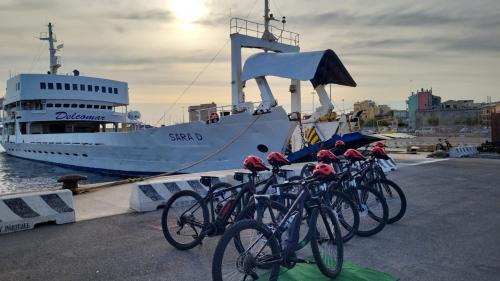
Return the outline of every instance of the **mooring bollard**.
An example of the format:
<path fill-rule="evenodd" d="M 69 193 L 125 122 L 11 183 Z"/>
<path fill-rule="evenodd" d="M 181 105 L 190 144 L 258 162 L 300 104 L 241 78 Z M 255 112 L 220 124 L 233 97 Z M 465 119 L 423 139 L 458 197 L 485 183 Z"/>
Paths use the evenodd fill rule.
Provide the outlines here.
<path fill-rule="evenodd" d="M 88 178 L 87 176 L 77 175 L 67 175 L 65 176 L 61 176 L 58 180 L 58 182 L 62 182 L 63 184 L 62 188 L 71 190 L 73 194 L 75 194 L 78 187 L 78 182 L 81 180 L 87 180 Z"/>

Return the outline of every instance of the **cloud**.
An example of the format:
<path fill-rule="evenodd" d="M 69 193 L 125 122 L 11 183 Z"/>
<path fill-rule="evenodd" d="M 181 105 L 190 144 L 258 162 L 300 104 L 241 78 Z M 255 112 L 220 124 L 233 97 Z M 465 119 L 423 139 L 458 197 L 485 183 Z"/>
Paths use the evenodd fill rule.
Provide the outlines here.
<path fill-rule="evenodd" d="M 8 12 L 19 11 L 40 10 L 51 9 L 57 6 L 57 2 L 52 0 L 46 0 L 42 1 L 38 0 L 12 0 L 6 2 L 8 3 L 4 3 L 0 4 L 0 13 L 4 13 Z"/>
<path fill-rule="evenodd" d="M 138 20 L 159 21 L 169 21 L 173 19 L 174 18 L 172 14 L 168 11 L 164 10 L 160 10 L 152 9 L 150 10 L 140 11 L 128 13 L 111 13 L 110 16 L 115 19 L 130 20 Z"/>

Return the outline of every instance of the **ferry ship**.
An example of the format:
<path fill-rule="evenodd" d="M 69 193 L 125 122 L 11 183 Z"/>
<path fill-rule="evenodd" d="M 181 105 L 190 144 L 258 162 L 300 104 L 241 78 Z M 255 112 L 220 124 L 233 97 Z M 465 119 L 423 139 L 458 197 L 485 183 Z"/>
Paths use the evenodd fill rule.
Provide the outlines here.
<path fill-rule="evenodd" d="M 231 42 L 232 106 L 228 107 L 200 109 L 199 116 L 206 110 L 205 114 L 217 116 L 215 123 L 198 121 L 148 129 L 139 122 L 140 112 L 128 112 L 129 98 L 127 82 L 80 75 L 79 70 L 74 70 L 71 75 L 60 75 L 61 60 L 57 53 L 62 45 L 57 46 L 52 24 L 48 24 L 48 33 L 40 35 L 40 39 L 48 41 L 50 58 L 49 71 L 45 74 L 20 74 L 9 78 L 2 108 L 3 126 L 1 143 L 7 153 L 13 156 L 70 167 L 121 175 L 143 175 L 165 173 L 180 173 L 239 168 L 246 155 L 253 154 L 265 157 L 266 151 L 285 151 L 292 135 L 300 122 L 300 81 L 310 81 L 318 94 L 321 105 L 308 121 L 311 125 L 321 116 L 332 111 L 333 106 L 323 86 L 332 83 L 350 86 L 356 85 L 334 52 L 330 50 L 299 53 L 299 34 L 269 25 L 275 20 L 265 0 L 264 25 L 238 18 L 231 20 Z M 266 80 L 266 76 L 276 76 L 292 80 L 290 86 L 292 113 L 288 115 L 283 107 L 278 105 Z M 245 80 L 256 79 L 263 100 L 254 108 L 254 103 L 245 101 L 243 92 Z M 251 56 L 242 68 L 241 53 L 242 48 L 256 48 L 264 51 Z"/>

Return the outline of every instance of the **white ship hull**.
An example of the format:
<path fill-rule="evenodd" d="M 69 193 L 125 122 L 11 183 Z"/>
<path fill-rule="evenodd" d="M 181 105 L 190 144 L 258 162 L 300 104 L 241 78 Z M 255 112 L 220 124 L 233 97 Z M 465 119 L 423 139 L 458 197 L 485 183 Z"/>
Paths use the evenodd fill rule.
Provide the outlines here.
<path fill-rule="evenodd" d="M 269 114 L 255 115 L 244 113 L 224 117 L 216 124 L 205 124 L 201 122 L 194 122 L 130 132 L 77 133 L 26 135 L 11 135 L 4 139 L 2 144 L 8 154 L 13 156 L 83 169 L 96 170 L 109 173 L 127 175 L 137 175 L 154 174 L 168 172 L 178 172 L 182 173 L 240 168 L 245 157 L 251 153 L 265 158 L 265 154 L 256 150 L 259 144 L 266 145 L 270 151 L 283 151 L 290 137 L 296 126 L 296 122 L 291 122 L 283 108 L 275 107 Z"/>

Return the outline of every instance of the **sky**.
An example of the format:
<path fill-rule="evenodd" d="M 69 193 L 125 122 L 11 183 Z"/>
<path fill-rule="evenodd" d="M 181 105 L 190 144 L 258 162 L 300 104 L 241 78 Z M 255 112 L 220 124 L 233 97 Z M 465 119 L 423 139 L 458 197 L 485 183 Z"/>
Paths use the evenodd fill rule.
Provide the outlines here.
<path fill-rule="evenodd" d="M 180 122 L 189 105 L 212 102 L 222 105 L 230 104 L 230 64 L 229 19 L 234 16 L 262 23 L 264 0 L 63 0 L 0 0 L 0 87 L 5 89 L 5 81 L 12 75 L 23 73 L 45 73 L 48 69 L 48 42 L 38 40 L 39 33 L 46 31 L 47 22 L 52 22 L 59 43 L 63 43 L 61 74 L 69 73 L 77 68 L 82 75 L 113 79 L 128 82 L 131 108 L 140 110 L 144 121 L 154 124 Z M 299 33 L 301 51 L 334 49 L 358 85 L 354 88 L 334 85 L 332 89 L 332 97 L 336 110 L 350 109 L 355 101 L 367 99 L 399 109 L 404 109 L 407 96 L 418 88 L 430 88 L 443 99 L 472 99 L 483 103 L 489 95 L 494 102 L 500 99 L 500 0 L 467 1 L 463 0 L 378 1 L 358 0 L 270 0 L 272 12 L 276 18 L 287 17 L 286 29 Z M 272 78 L 269 83 L 279 103 L 289 109 L 288 80 Z M 313 96 L 311 84 L 306 80 L 302 85 L 302 110 L 312 111 Z M 246 88 L 247 100 L 259 101 L 256 83 L 249 82 Z M 245 58 L 256 50 L 248 50 L 243 53 Z"/>

